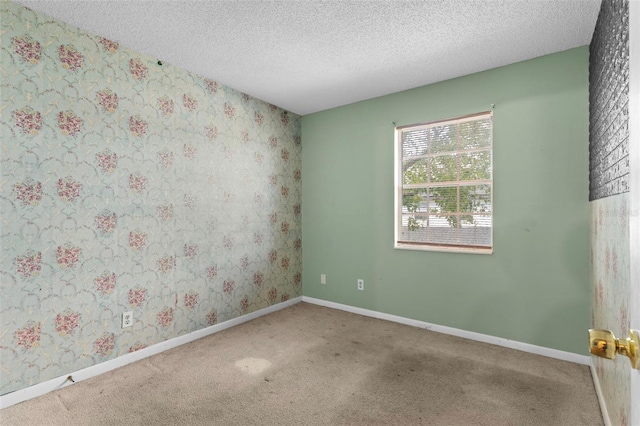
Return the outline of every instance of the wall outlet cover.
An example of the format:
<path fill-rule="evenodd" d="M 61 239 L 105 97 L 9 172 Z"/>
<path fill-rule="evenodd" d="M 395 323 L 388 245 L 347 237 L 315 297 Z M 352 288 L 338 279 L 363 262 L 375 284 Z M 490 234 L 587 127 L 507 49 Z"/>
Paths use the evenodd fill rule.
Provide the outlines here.
<path fill-rule="evenodd" d="M 129 311 L 122 314 L 122 328 L 131 327 L 133 324 L 133 311 Z"/>

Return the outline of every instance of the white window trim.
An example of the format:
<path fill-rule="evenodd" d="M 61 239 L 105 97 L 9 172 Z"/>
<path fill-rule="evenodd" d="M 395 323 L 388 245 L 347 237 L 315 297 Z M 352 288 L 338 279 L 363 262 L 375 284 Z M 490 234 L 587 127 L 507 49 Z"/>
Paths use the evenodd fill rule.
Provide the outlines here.
<path fill-rule="evenodd" d="M 475 247 L 455 246 L 408 243 L 399 242 L 399 221 L 402 216 L 402 205 L 401 201 L 403 185 L 402 172 L 400 165 L 402 157 L 401 135 L 403 129 L 410 128 L 417 130 L 431 127 L 437 123 L 453 123 L 458 124 L 470 121 L 476 120 L 479 116 L 488 115 L 493 118 L 493 110 L 475 114 L 452 119 L 439 120 L 433 122 L 414 125 L 396 126 L 394 129 L 394 249 L 439 252 L 476 254 L 493 254 L 493 221 L 494 213 L 493 209 L 494 203 L 494 186 L 493 147 L 494 141 L 493 134 L 491 140 L 491 202 L 492 208 L 491 215 L 492 219 L 491 234 L 491 248 Z"/>

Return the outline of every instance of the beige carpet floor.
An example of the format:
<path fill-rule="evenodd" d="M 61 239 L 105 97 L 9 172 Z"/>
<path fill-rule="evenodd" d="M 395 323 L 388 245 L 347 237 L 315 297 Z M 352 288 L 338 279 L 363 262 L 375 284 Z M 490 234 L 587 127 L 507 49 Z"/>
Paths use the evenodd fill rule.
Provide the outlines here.
<path fill-rule="evenodd" d="M 590 370 L 584 366 L 299 302 L 299 304 L 43 396 L 0 411 L 1 425 L 498 425 L 603 425 Z"/>

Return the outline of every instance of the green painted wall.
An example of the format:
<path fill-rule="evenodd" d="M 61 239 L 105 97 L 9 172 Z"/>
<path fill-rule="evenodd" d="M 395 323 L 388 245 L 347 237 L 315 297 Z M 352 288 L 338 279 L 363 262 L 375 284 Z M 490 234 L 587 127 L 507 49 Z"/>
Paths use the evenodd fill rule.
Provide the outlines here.
<path fill-rule="evenodd" d="M 586 354 L 585 335 L 590 322 L 588 222 L 588 52 L 587 46 L 306 116 L 302 120 L 303 160 L 303 295 L 575 353 Z M 401 125 L 432 121 L 489 110 L 494 103 L 494 254 L 483 255 L 393 250 L 393 158 L 394 122 Z M 356 291 L 356 279 L 365 279 L 365 291 Z M 327 285 L 320 285 L 320 273 L 327 274 Z"/>

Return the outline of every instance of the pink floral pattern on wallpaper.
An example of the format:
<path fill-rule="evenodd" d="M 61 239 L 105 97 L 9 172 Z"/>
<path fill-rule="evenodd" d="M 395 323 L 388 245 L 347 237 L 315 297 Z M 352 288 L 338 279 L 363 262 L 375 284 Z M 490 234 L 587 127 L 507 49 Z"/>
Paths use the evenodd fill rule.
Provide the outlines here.
<path fill-rule="evenodd" d="M 42 186 L 41 182 L 37 182 L 30 178 L 26 178 L 24 182 L 17 183 L 13 186 L 16 194 L 16 199 L 21 202 L 23 206 L 35 206 L 39 204 L 42 198 Z"/>
<path fill-rule="evenodd" d="M 128 352 L 129 353 L 135 352 L 147 348 L 145 347 L 149 347 L 145 344 L 140 342 L 138 342 L 133 345 L 134 346 L 129 347 Z"/>
<path fill-rule="evenodd" d="M 106 356 L 110 355 L 113 351 L 115 347 L 115 337 L 114 333 L 104 333 L 102 336 L 94 341 L 94 349 L 95 353 L 101 356 Z"/>
<path fill-rule="evenodd" d="M 278 144 L 278 140 L 276 136 L 270 136 L 268 141 L 269 145 L 269 147 L 273 150 L 275 150 Z"/>
<path fill-rule="evenodd" d="M 264 281 L 264 274 L 260 272 L 256 272 L 255 274 L 254 272 L 254 279 L 253 279 L 255 287 L 256 286 L 261 286 Z"/>
<path fill-rule="evenodd" d="M 281 260 L 281 267 L 284 269 L 288 269 L 290 265 L 290 259 L 287 257 L 283 257 Z"/>
<path fill-rule="evenodd" d="M 17 330 L 14 334 L 15 341 L 17 346 L 23 347 L 25 349 L 30 349 L 36 347 L 40 345 L 41 331 L 41 323 L 34 323 L 33 321 L 29 321 L 25 327 Z"/>
<path fill-rule="evenodd" d="M 148 179 L 144 176 L 139 173 L 129 174 L 129 187 L 131 191 L 135 193 L 139 193 L 145 190 L 147 186 Z"/>
<path fill-rule="evenodd" d="M 249 301 L 248 296 L 244 296 L 246 297 L 243 297 L 240 303 L 240 308 L 242 312 L 246 312 L 248 310 L 249 306 Z"/>
<path fill-rule="evenodd" d="M 188 258 L 193 258 L 197 256 L 198 252 L 199 249 L 197 245 L 191 244 L 185 244 L 184 247 L 184 256 Z"/>
<path fill-rule="evenodd" d="M 11 2 L 0 2 L 3 50 L 0 66 L 7 78 L 3 82 L 3 114 L 0 118 L 3 145 L 2 196 L 13 208 L 3 210 L 3 221 L 16 230 L 8 244 L 1 244 L 0 271 L 9 283 L 0 297 L 0 346 L 5 347 L 0 395 L 76 371 L 80 359 L 94 364 L 194 331 L 190 324 L 213 325 L 301 295 L 301 170 L 300 118 L 221 84 L 167 64 L 157 69 L 154 59 L 132 51 L 114 41 L 88 34 Z M 120 329 L 121 313 L 132 309 L 136 315 L 135 339 L 130 338 L 133 329 Z M 24 354 L 42 356 L 47 363 L 24 363 Z M 622 258 L 611 258 L 611 265 L 620 275 Z"/>
<path fill-rule="evenodd" d="M 216 94 L 218 90 L 218 83 L 214 81 L 209 79 L 205 79 L 204 81 L 205 81 L 206 90 L 211 94 Z"/>
<path fill-rule="evenodd" d="M 250 139 L 249 132 L 246 130 L 242 130 L 240 136 L 242 141 L 245 145 L 249 143 Z"/>
<path fill-rule="evenodd" d="M 211 279 L 215 279 L 217 276 L 217 266 L 213 265 L 215 266 L 210 266 L 206 267 L 206 274 L 207 278 Z"/>
<path fill-rule="evenodd" d="M 259 245 L 263 244 L 264 240 L 264 235 L 261 233 L 258 232 L 254 233 L 254 242 Z"/>
<path fill-rule="evenodd" d="M 115 53 L 118 49 L 119 47 L 119 43 L 110 40 L 105 38 L 99 37 L 99 42 L 107 52 L 111 54 Z"/>
<path fill-rule="evenodd" d="M 97 96 L 99 103 L 102 107 L 104 112 L 112 113 L 116 111 L 118 107 L 118 101 L 119 103 L 118 95 L 109 89 L 105 89 L 98 92 Z"/>
<path fill-rule="evenodd" d="M 172 115 L 174 111 L 174 102 L 168 96 L 164 96 L 157 99 L 157 104 L 158 108 L 162 114 L 166 117 L 168 117 Z"/>
<path fill-rule="evenodd" d="M 217 324 L 218 320 L 217 310 L 211 310 L 206 316 L 208 326 L 209 325 L 213 325 Z"/>
<path fill-rule="evenodd" d="M 183 105 L 187 111 L 192 112 L 197 108 L 198 102 L 191 94 L 183 94 Z"/>
<path fill-rule="evenodd" d="M 191 291 L 184 295 L 184 304 L 185 308 L 189 309 L 193 309 L 196 305 L 198 302 L 199 294 L 193 291 Z"/>
<path fill-rule="evenodd" d="M 257 152 L 255 153 L 254 154 L 254 158 L 255 162 L 259 165 L 263 165 L 262 164 L 264 160 L 264 154 Z"/>
<path fill-rule="evenodd" d="M 15 122 L 15 126 L 21 129 L 24 134 L 35 135 L 39 133 L 42 128 L 42 114 L 38 111 L 33 110 L 31 107 L 27 106 L 19 110 L 14 110 L 13 115 Z"/>
<path fill-rule="evenodd" d="M 168 257 L 164 257 L 157 260 L 157 266 L 158 270 L 163 274 L 167 274 L 170 273 L 173 268 L 175 264 L 175 261 L 173 256 L 166 256 Z"/>
<path fill-rule="evenodd" d="M 99 231 L 103 235 L 107 235 L 111 234 L 115 230 L 117 223 L 117 215 L 113 212 L 106 210 L 100 214 L 96 216 L 96 225 Z"/>
<path fill-rule="evenodd" d="M 147 289 L 136 287 L 128 291 L 128 300 L 131 307 L 137 307 L 141 305 L 146 299 L 147 295 Z"/>
<path fill-rule="evenodd" d="M 39 62 L 41 58 L 41 44 L 30 36 L 26 34 L 19 37 L 14 37 L 13 40 L 14 51 L 23 61 L 31 64 L 35 64 Z"/>
<path fill-rule="evenodd" d="M 129 62 L 129 71 L 132 77 L 136 80 L 144 80 L 147 76 L 148 69 L 139 58 L 132 58 Z"/>
<path fill-rule="evenodd" d="M 211 140 L 215 140 L 217 137 L 217 127 L 213 126 L 209 126 L 205 127 L 206 136 Z"/>
<path fill-rule="evenodd" d="M 95 281 L 96 288 L 98 292 L 104 295 L 113 293 L 116 286 L 116 277 L 115 273 L 106 271 L 101 275 L 95 278 L 94 283 Z"/>
<path fill-rule="evenodd" d="M 164 150 L 158 153 L 158 160 L 161 165 L 165 168 L 168 168 L 172 166 L 174 161 L 174 157 L 173 152 L 166 150 Z"/>
<path fill-rule="evenodd" d="M 59 59 L 63 65 L 63 67 L 68 69 L 72 71 L 75 71 L 83 67 L 84 60 L 84 56 L 72 45 L 59 45 L 58 51 Z"/>
<path fill-rule="evenodd" d="M 226 294 L 230 294 L 234 291 L 235 285 L 235 281 L 233 280 L 225 280 L 223 283 L 223 292 Z"/>
<path fill-rule="evenodd" d="M 41 268 L 42 252 L 35 252 L 32 250 L 28 250 L 24 255 L 16 257 L 15 261 L 16 267 L 16 272 L 22 276 L 23 278 L 27 278 L 40 275 Z"/>
<path fill-rule="evenodd" d="M 58 334 L 62 336 L 68 335 L 73 333 L 76 328 L 78 327 L 81 316 L 79 312 L 76 312 L 68 309 L 63 312 L 56 315 L 55 322 L 55 329 Z"/>
<path fill-rule="evenodd" d="M 96 159 L 97 165 L 103 173 L 112 173 L 117 169 L 118 158 L 117 154 L 108 149 L 96 154 Z"/>
<path fill-rule="evenodd" d="M 290 229 L 290 226 L 288 222 L 282 222 L 281 225 L 281 232 L 284 234 L 288 234 Z"/>
<path fill-rule="evenodd" d="M 268 299 L 270 304 L 276 303 L 275 302 L 277 298 L 277 289 L 275 288 L 271 288 L 268 293 Z"/>
<path fill-rule="evenodd" d="M 63 269 L 70 268 L 74 268 L 79 261 L 79 257 L 83 250 L 79 247 L 74 246 L 67 242 L 64 246 L 58 246 L 56 250 L 56 261 L 59 267 Z"/>
<path fill-rule="evenodd" d="M 72 177 L 68 176 L 68 177 L 58 179 L 56 186 L 57 186 L 57 193 L 62 201 L 72 203 L 78 198 L 83 187 L 82 183 L 78 182 Z"/>
<path fill-rule="evenodd" d="M 129 121 L 129 130 L 133 136 L 140 137 L 146 134 L 148 128 L 148 124 L 139 114 L 134 116 L 130 116 Z"/>
<path fill-rule="evenodd" d="M 81 132 L 83 124 L 83 119 L 79 117 L 71 110 L 61 111 L 58 114 L 58 126 L 63 135 L 74 136 Z"/>
<path fill-rule="evenodd" d="M 228 250 L 232 250 L 234 247 L 234 241 L 233 237 L 229 236 L 224 236 L 223 239 L 223 247 Z"/>
<path fill-rule="evenodd" d="M 184 144 L 183 147 L 183 151 L 184 157 L 191 160 L 197 157 L 197 149 L 194 145 L 190 144 Z"/>
<path fill-rule="evenodd" d="M 229 118 L 233 118 L 235 115 L 235 107 L 229 104 L 225 103 L 224 106 L 224 111 L 225 115 Z"/>
<path fill-rule="evenodd" d="M 167 327 L 172 324 L 173 318 L 173 309 L 168 307 L 164 307 L 156 316 L 157 320 L 157 324 L 161 327 Z"/>
<path fill-rule="evenodd" d="M 157 207 L 158 214 L 161 220 L 166 221 L 167 221 L 173 217 L 173 205 L 171 204 L 164 204 Z"/>
<path fill-rule="evenodd" d="M 196 197 L 192 195 L 185 194 L 183 198 L 183 204 L 185 208 L 191 209 L 195 207 L 196 203 Z"/>
<path fill-rule="evenodd" d="M 147 238 L 147 234 L 137 228 L 136 230 L 129 232 L 129 245 L 132 250 L 137 251 L 142 249 L 146 244 Z"/>

